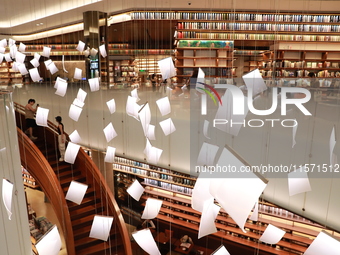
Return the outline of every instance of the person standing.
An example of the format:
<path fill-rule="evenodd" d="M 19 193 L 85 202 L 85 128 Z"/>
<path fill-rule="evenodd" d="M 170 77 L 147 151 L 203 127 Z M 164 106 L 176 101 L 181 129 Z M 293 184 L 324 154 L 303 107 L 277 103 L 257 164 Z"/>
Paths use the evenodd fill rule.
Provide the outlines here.
<path fill-rule="evenodd" d="M 29 98 L 28 103 L 25 107 L 25 111 L 26 127 L 27 128 L 25 132 L 29 137 L 31 140 L 35 140 L 38 138 L 34 136 L 33 135 L 33 128 L 37 127 L 37 125 L 35 119 L 35 115 L 37 110 L 39 106 L 39 104 L 37 104 L 36 108 L 33 108 L 34 103 L 35 105 L 35 101 L 34 99 L 30 99 Z"/>
<path fill-rule="evenodd" d="M 157 79 L 156 74 L 152 74 L 151 79 L 153 93 L 154 91 L 155 93 L 157 84 Z"/>
<path fill-rule="evenodd" d="M 55 118 L 58 124 L 57 128 L 58 130 L 58 145 L 60 156 L 59 162 L 60 161 L 64 161 L 65 150 L 66 146 L 66 137 L 64 131 L 64 123 L 63 125 L 62 120 L 61 116 L 60 116 L 55 117 Z"/>

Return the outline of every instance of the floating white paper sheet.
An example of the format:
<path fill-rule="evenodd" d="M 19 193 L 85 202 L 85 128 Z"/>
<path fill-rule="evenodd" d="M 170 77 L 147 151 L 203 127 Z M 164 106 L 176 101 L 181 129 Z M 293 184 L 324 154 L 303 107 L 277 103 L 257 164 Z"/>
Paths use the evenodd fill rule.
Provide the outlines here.
<path fill-rule="evenodd" d="M 162 116 L 164 116 L 170 113 L 171 113 L 171 109 L 170 102 L 168 97 L 163 97 L 165 98 L 162 98 L 156 101 L 156 103 L 160 111 Z"/>
<path fill-rule="evenodd" d="M 40 76 L 37 68 L 31 68 L 33 69 L 29 69 L 30 76 L 33 81 L 34 82 L 38 82 L 41 78 Z"/>
<path fill-rule="evenodd" d="M 49 60 L 44 61 L 45 66 L 47 70 L 49 70 L 49 66 L 53 61 L 51 59 L 47 59 Z"/>
<path fill-rule="evenodd" d="M 90 55 L 94 57 L 97 55 L 98 52 L 99 51 L 93 48 L 90 50 Z"/>
<path fill-rule="evenodd" d="M 85 45 L 85 43 L 79 40 L 78 44 L 76 48 L 77 50 L 81 52 L 84 51 Z"/>
<path fill-rule="evenodd" d="M 148 156 L 150 151 L 152 147 L 151 143 L 150 143 L 149 139 L 146 139 L 146 145 L 144 151 L 143 151 L 146 156 Z"/>
<path fill-rule="evenodd" d="M 65 198 L 68 200 L 80 205 L 86 193 L 88 187 L 89 186 L 82 183 L 75 181 L 71 181 L 70 185 Z"/>
<path fill-rule="evenodd" d="M 65 63 L 64 59 L 65 59 L 64 55 L 62 55 L 62 64 L 63 70 L 65 73 L 69 73 L 68 72 L 65 67 Z"/>
<path fill-rule="evenodd" d="M 146 204 L 143 213 L 141 217 L 143 219 L 151 219 L 155 218 L 158 214 L 160 210 L 162 204 L 162 200 L 155 199 L 151 198 L 149 198 L 146 200 Z"/>
<path fill-rule="evenodd" d="M 84 102 L 86 98 L 87 94 L 84 90 L 83 91 L 80 87 L 77 94 L 77 99 L 80 99 L 78 100 L 84 103 Z"/>
<path fill-rule="evenodd" d="M 19 70 L 18 67 L 20 64 L 21 63 L 13 62 L 12 66 L 11 71 L 16 72 L 20 71 Z"/>
<path fill-rule="evenodd" d="M 296 135 L 298 124 L 297 120 L 296 122 L 297 124 L 295 126 L 294 125 L 292 129 L 293 135 L 292 148 L 295 146 L 296 142 Z"/>
<path fill-rule="evenodd" d="M 38 59 L 34 58 L 29 62 L 35 67 L 38 67 L 40 64 Z"/>
<path fill-rule="evenodd" d="M 47 58 L 51 57 L 50 56 L 50 53 L 51 49 L 52 48 L 44 46 L 43 49 L 43 51 L 41 55 Z"/>
<path fill-rule="evenodd" d="M 288 173 L 288 181 L 289 195 L 292 196 L 301 193 L 311 191 L 311 188 L 308 176 L 308 172 L 304 165 L 302 167 L 290 173 Z"/>
<path fill-rule="evenodd" d="M 138 111 L 140 110 L 141 106 L 139 106 L 136 102 L 136 98 L 129 96 L 128 95 L 126 107 L 126 111 L 129 116 L 133 117 L 138 120 L 139 120 L 138 116 Z"/>
<path fill-rule="evenodd" d="M 235 136 L 237 136 L 240 130 L 243 125 L 241 124 L 230 125 L 231 119 L 235 123 L 243 123 L 249 110 L 247 102 L 247 97 L 244 97 L 244 101 L 237 100 L 238 97 L 243 97 L 243 93 L 238 90 L 234 91 L 239 94 L 234 98 L 230 89 L 227 89 L 224 95 L 221 97 L 222 105 L 220 105 L 216 113 L 215 118 L 215 125 L 214 123 L 215 128 Z M 240 108 L 244 108 L 244 114 L 233 114 L 234 107 L 238 109 Z M 243 106 L 237 105 L 239 102 L 243 102 Z M 224 120 L 228 120 L 228 123 L 224 123 Z M 217 121 L 222 119 L 223 121 Z"/>
<path fill-rule="evenodd" d="M 88 80 L 91 92 L 94 92 L 99 90 L 99 77 L 95 77 L 97 78 L 92 78 Z"/>
<path fill-rule="evenodd" d="M 161 155 L 163 151 L 163 150 L 160 149 L 152 146 L 149 150 L 147 156 L 147 162 L 151 164 L 157 165 Z"/>
<path fill-rule="evenodd" d="M 16 55 L 16 54 L 18 51 L 16 45 L 12 45 L 11 47 L 10 45 L 10 57 L 14 59 Z"/>
<path fill-rule="evenodd" d="M 111 114 L 113 114 L 116 110 L 116 108 L 115 99 L 112 99 L 106 102 L 106 103 L 108 107 Z"/>
<path fill-rule="evenodd" d="M 82 140 L 77 130 L 75 130 L 69 135 L 69 139 L 70 137 L 71 142 L 79 144 L 79 142 L 80 144 Z"/>
<path fill-rule="evenodd" d="M 333 152 L 336 142 L 335 131 L 334 127 L 333 127 L 330 137 L 329 145 L 330 147 L 330 165 L 333 166 Z"/>
<path fill-rule="evenodd" d="M 26 55 L 18 51 L 15 56 L 16 62 L 23 64 L 25 60 L 26 56 Z"/>
<path fill-rule="evenodd" d="M 106 141 L 109 142 L 114 138 L 118 135 L 117 134 L 111 122 L 104 128 L 104 131 L 103 129 L 106 139 Z"/>
<path fill-rule="evenodd" d="M 21 52 L 25 52 L 26 46 L 26 45 L 21 42 L 20 42 L 18 51 L 19 50 Z"/>
<path fill-rule="evenodd" d="M 12 204 L 13 186 L 13 184 L 9 181 L 7 179 L 3 179 L 2 186 L 2 193 L 3 203 L 6 209 L 8 216 L 9 220 L 11 220 L 12 210 L 11 211 Z"/>
<path fill-rule="evenodd" d="M 8 62 L 12 62 L 13 61 L 10 54 L 8 53 L 7 52 L 4 56 L 6 61 Z"/>
<path fill-rule="evenodd" d="M 75 67 L 74 78 L 74 79 L 81 80 L 82 78 L 82 69 L 76 68 Z"/>
<path fill-rule="evenodd" d="M 214 199 L 210 192 L 209 193 L 211 176 L 210 172 L 206 171 L 207 172 L 200 172 L 198 177 L 193 188 L 192 193 L 191 205 L 193 209 L 198 211 L 203 213 L 204 203 L 209 200 Z"/>
<path fill-rule="evenodd" d="M 54 62 L 53 62 L 51 63 L 50 63 L 48 67 L 51 74 L 52 75 L 59 71 Z"/>
<path fill-rule="evenodd" d="M 259 208 L 258 202 L 256 202 L 252 213 L 250 217 L 248 218 L 253 221 L 258 221 L 258 206 Z"/>
<path fill-rule="evenodd" d="M 136 102 L 137 102 L 141 99 L 138 97 L 138 92 L 137 88 L 133 89 L 131 92 L 131 96 L 135 98 L 136 98 Z"/>
<path fill-rule="evenodd" d="M 73 104 L 71 104 L 69 111 L 69 116 L 72 120 L 77 121 L 79 120 L 80 115 L 82 111 L 82 108 L 77 106 Z"/>
<path fill-rule="evenodd" d="M 221 178 L 221 172 L 217 171 L 212 174 L 213 179 L 211 181 L 210 188 L 210 192 L 225 210 L 233 219 L 243 232 L 245 232 L 244 227 L 246 221 L 254 205 L 258 200 L 263 191 L 267 185 L 267 181 L 261 176 L 251 172 L 238 172 L 227 171 L 225 174 L 223 171 L 223 178 Z M 231 166 L 241 170 L 244 165 L 228 148 L 224 148 L 217 163 L 217 166 L 224 167 Z"/>
<path fill-rule="evenodd" d="M 40 54 L 36 53 L 34 53 L 34 59 L 37 59 L 39 62 L 39 60 L 41 56 Z"/>
<path fill-rule="evenodd" d="M 4 48 L 7 46 L 7 40 L 6 39 L 2 39 L 0 42 L 0 46 Z"/>
<path fill-rule="evenodd" d="M 25 65 L 23 64 L 19 64 L 18 67 L 19 71 L 21 75 L 25 75 L 29 73 L 28 70 L 27 70 Z"/>
<path fill-rule="evenodd" d="M 204 120 L 203 131 L 204 136 L 208 139 L 210 139 L 210 137 L 208 135 L 209 121 L 208 120 Z"/>
<path fill-rule="evenodd" d="M 151 233 L 150 229 L 142 229 L 144 230 L 137 231 L 132 233 L 132 235 L 135 240 L 142 249 L 147 253 L 151 255 L 161 255 L 161 254 Z"/>
<path fill-rule="evenodd" d="M 169 118 L 160 122 L 159 123 L 163 131 L 165 136 L 167 136 L 176 131 L 176 129 L 173 123 L 171 118 Z"/>
<path fill-rule="evenodd" d="M 248 90 L 252 90 L 253 94 L 252 95 L 254 96 L 262 92 L 267 89 L 267 87 L 265 83 L 261 74 L 258 69 L 256 69 L 242 76 L 242 77 L 246 85 Z"/>
<path fill-rule="evenodd" d="M 66 80 L 59 77 L 57 77 L 56 82 L 54 86 L 57 89 L 55 93 L 56 94 L 63 97 L 65 96 L 67 90 L 68 84 Z"/>
<path fill-rule="evenodd" d="M 176 76 L 176 72 L 175 67 L 173 63 L 173 61 L 171 57 L 169 57 L 158 61 L 158 65 L 160 69 L 162 75 L 162 79 L 164 80 L 170 78 L 174 76 Z"/>
<path fill-rule="evenodd" d="M 48 119 L 49 109 L 43 108 L 42 107 L 38 107 L 36 113 L 36 123 L 39 127 L 40 126 L 48 127 L 48 122 L 47 124 Z"/>
<path fill-rule="evenodd" d="M 155 133 L 155 126 L 151 124 L 149 124 L 147 133 L 146 137 L 150 140 L 156 140 Z"/>
<path fill-rule="evenodd" d="M 230 255 L 230 254 L 227 250 L 222 244 L 219 248 L 214 251 L 211 255 Z"/>
<path fill-rule="evenodd" d="M 100 52 L 102 57 L 104 58 L 108 55 L 107 54 L 105 47 L 105 44 L 104 44 L 100 46 L 99 45 L 99 50 Z"/>
<path fill-rule="evenodd" d="M 269 224 L 262 235 L 259 240 L 260 241 L 270 244 L 275 244 L 279 242 L 282 238 L 286 232 L 285 231 L 270 224 Z"/>
<path fill-rule="evenodd" d="M 195 87 L 198 92 L 201 93 L 205 93 L 203 92 L 205 91 L 201 90 L 205 88 L 203 84 L 201 83 L 204 83 L 205 74 L 201 68 L 199 68 L 197 78 Z M 207 95 L 205 94 L 204 94 L 205 96 Z"/>
<path fill-rule="evenodd" d="M 71 142 L 69 142 L 66 149 L 65 154 L 64 161 L 71 164 L 74 164 L 76 158 L 80 148 L 80 146 Z"/>
<path fill-rule="evenodd" d="M 202 145 L 198 156 L 197 163 L 198 166 L 214 166 L 214 160 L 217 152 L 219 148 L 217 145 L 211 144 L 204 142 Z"/>
<path fill-rule="evenodd" d="M 4 47 L 0 47 L 0 53 L 4 54 L 6 50 L 6 48 Z"/>
<path fill-rule="evenodd" d="M 150 108 L 148 103 L 146 103 L 141 109 L 139 113 L 138 112 L 139 119 L 141 123 L 143 130 L 145 136 L 147 136 L 150 122 L 151 120 L 151 113 Z"/>
<path fill-rule="evenodd" d="M 8 41 L 8 46 L 11 47 L 15 45 L 16 41 L 13 39 L 11 37 Z"/>
<path fill-rule="evenodd" d="M 105 216 L 95 215 L 90 232 L 90 233 L 89 237 L 99 239 L 105 241 L 107 241 L 109 236 L 113 221 L 113 217 Z"/>
<path fill-rule="evenodd" d="M 217 232 L 216 226 L 215 225 L 215 221 L 217 216 L 220 209 L 219 205 L 214 204 L 214 200 L 212 197 L 212 199 L 205 201 L 204 204 L 202 215 L 200 221 L 199 231 L 198 236 L 199 239 L 204 236 Z"/>
<path fill-rule="evenodd" d="M 127 190 L 127 193 L 137 201 L 139 201 L 139 200 L 143 193 L 145 189 L 144 188 L 138 181 L 137 178 L 130 186 Z"/>
<path fill-rule="evenodd" d="M 55 226 L 46 233 L 39 242 L 37 242 L 35 246 L 37 250 L 39 255 L 58 255 L 62 246 L 62 244 L 60 236 L 58 229 L 56 225 L 53 225 Z"/>
<path fill-rule="evenodd" d="M 305 252 L 304 255 L 335 255 L 339 254 L 340 248 L 340 244 L 339 240 L 336 239 L 327 233 L 323 231 L 318 234 L 318 235 L 310 245 Z"/>
<path fill-rule="evenodd" d="M 3 62 L 4 58 L 4 54 L 2 53 L 0 53 L 0 64 Z"/>
<path fill-rule="evenodd" d="M 80 107 L 81 109 L 84 105 L 84 103 L 77 98 L 75 98 L 73 102 L 74 105 Z"/>
<path fill-rule="evenodd" d="M 114 163 L 115 161 L 115 156 L 116 148 L 109 146 L 107 148 L 106 154 L 104 160 L 104 162 L 110 163 Z"/>

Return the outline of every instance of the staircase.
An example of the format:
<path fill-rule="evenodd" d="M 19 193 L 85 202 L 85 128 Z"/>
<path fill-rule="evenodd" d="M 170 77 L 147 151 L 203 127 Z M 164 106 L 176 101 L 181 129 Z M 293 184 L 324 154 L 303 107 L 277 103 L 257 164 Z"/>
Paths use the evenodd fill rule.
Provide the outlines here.
<path fill-rule="evenodd" d="M 74 247 L 68 247 L 67 243 L 71 235 L 66 235 L 65 240 L 69 255 L 103 255 L 110 254 L 125 255 L 132 254 L 130 240 L 120 211 L 113 197 L 112 193 L 107 186 L 100 172 L 85 152 L 81 148 L 74 164 L 70 164 L 65 162 L 59 162 L 59 158 L 57 146 L 57 134 L 55 133 L 56 127 L 49 123 L 49 128 L 39 127 L 39 138 L 33 143 L 22 131 L 18 129 L 18 137 L 22 163 L 30 173 L 39 183 L 44 191 L 44 186 L 47 189 L 45 193 L 52 204 L 61 202 L 53 200 L 53 196 L 49 197 L 50 189 L 48 184 L 41 185 L 41 173 L 47 170 L 41 169 L 37 169 L 36 165 L 30 169 L 30 163 L 27 163 L 30 147 L 35 148 L 41 152 L 41 156 L 45 158 L 48 163 L 48 167 L 53 171 L 59 186 L 54 189 L 59 189 L 63 194 L 59 198 L 67 207 L 69 220 L 72 226 L 72 232 Z M 95 215 L 106 216 L 113 216 L 114 218 L 109 237 L 107 241 L 91 238 L 89 236 L 93 220 Z M 65 199 L 71 181 L 75 181 L 89 185 L 85 197 L 80 205 Z M 23 129 L 22 115 L 17 111 L 17 124 Z M 61 217 L 61 225 L 67 224 L 64 222 L 65 214 L 64 212 Z M 34 153 L 28 160 L 34 160 Z M 22 145 L 27 142 L 27 146 Z"/>

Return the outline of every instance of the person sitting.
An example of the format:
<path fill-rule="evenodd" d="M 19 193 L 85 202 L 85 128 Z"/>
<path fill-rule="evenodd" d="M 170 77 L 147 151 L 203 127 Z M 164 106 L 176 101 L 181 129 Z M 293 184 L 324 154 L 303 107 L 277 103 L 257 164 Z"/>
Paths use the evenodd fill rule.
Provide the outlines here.
<path fill-rule="evenodd" d="M 184 236 L 180 238 L 180 242 L 181 242 L 180 246 L 182 246 L 186 248 L 189 248 L 192 244 L 193 246 L 193 242 L 191 238 L 192 237 L 187 236 L 189 235 L 184 235 Z"/>

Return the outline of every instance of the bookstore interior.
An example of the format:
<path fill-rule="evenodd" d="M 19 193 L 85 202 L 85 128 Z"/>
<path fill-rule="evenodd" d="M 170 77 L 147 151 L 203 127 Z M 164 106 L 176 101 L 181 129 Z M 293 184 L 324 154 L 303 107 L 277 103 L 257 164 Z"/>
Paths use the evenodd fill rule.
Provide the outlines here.
<path fill-rule="evenodd" d="M 340 13 L 340 1 L 303 0 L 177 1 L 144 2 L 97 0 L 40 2 L 39 8 L 31 2 L 14 0 L 21 8 L 14 8 L 13 1 L 6 0 L 0 12 L 0 171 L 3 177 L 0 190 L 2 199 L 0 241 L 3 255 L 114 255 L 164 254 L 265 255 L 340 255 L 340 227 L 339 218 L 340 168 L 337 158 L 340 153 L 337 136 L 340 131 Z M 34 126 L 27 118 L 27 111 L 34 111 Z M 42 200 L 39 205 L 35 203 L 35 194 L 41 194 Z M 56 119 L 62 116 L 63 132 Z M 60 145 L 65 135 L 66 146 Z"/>

